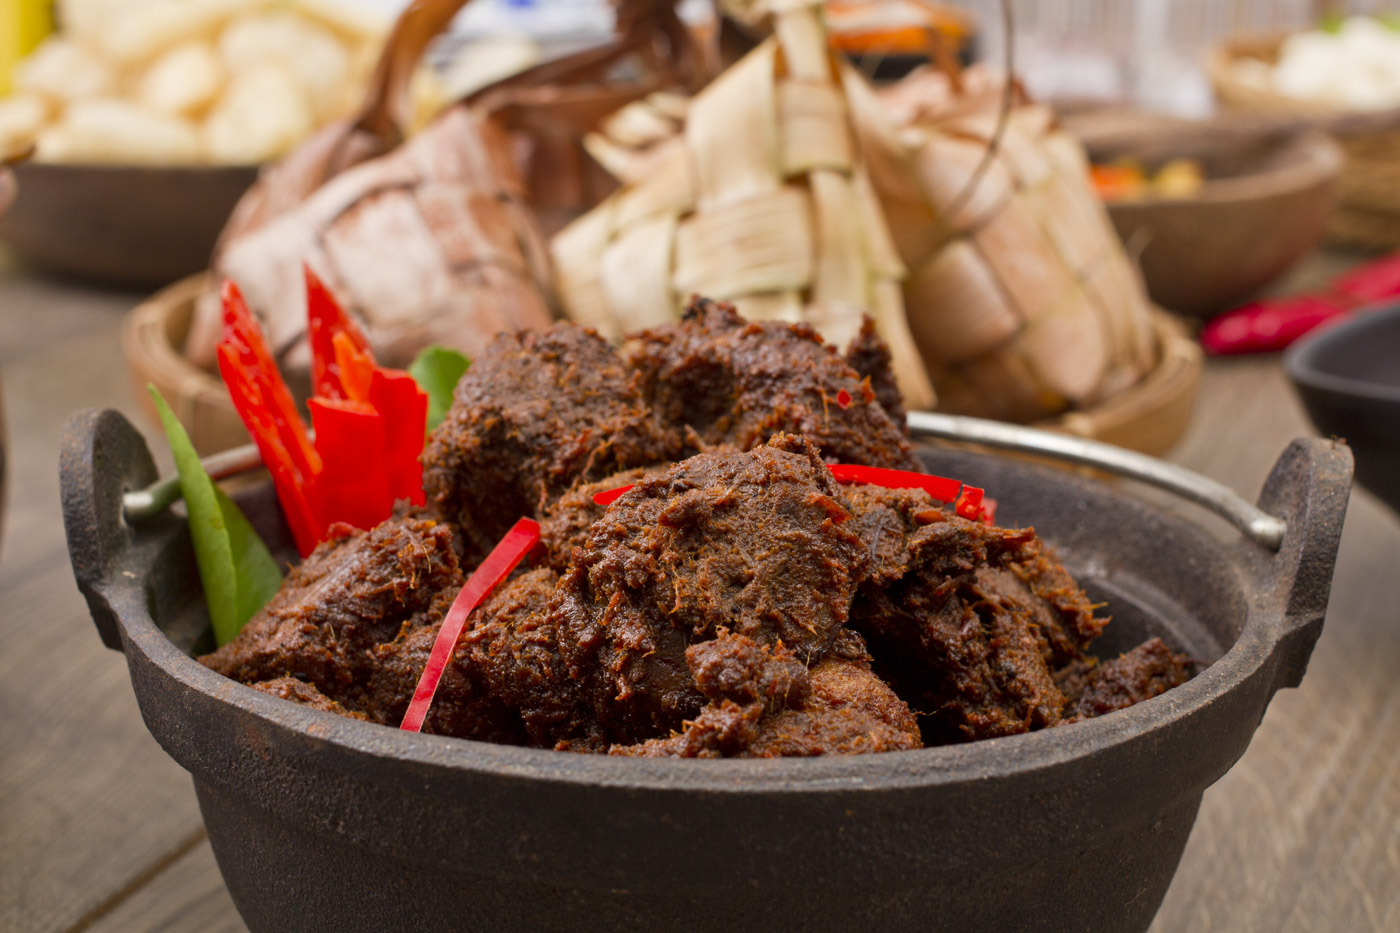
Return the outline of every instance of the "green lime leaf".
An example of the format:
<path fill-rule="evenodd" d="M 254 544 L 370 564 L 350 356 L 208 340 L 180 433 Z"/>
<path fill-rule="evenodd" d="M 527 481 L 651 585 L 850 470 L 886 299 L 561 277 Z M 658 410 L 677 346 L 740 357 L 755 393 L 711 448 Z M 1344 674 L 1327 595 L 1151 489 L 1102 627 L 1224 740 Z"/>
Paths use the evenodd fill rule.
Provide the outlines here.
<path fill-rule="evenodd" d="M 430 433 L 444 418 L 451 404 L 454 390 L 458 382 L 470 365 L 470 360 L 459 352 L 439 345 L 430 345 L 420 352 L 409 367 L 410 374 L 429 398 L 427 428 Z"/>
<path fill-rule="evenodd" d="M 154 385 L 147 387 L 154 401 L 174 457 L 189 520 L 192 541 L 216 641 L 221 646 L 234 638 L 245 624 L 275 593 L 283 580 L 279 566 L 242 512 L 213 482 L 204 469 L 186 431 Z"/>

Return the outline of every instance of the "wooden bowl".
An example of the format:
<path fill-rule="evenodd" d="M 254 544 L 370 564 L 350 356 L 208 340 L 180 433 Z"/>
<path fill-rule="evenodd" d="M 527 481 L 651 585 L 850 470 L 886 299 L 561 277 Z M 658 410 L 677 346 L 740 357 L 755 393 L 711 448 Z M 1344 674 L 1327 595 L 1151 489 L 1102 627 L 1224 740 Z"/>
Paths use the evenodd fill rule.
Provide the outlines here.
<path fill-rule="evenodd" d="M 19 190 L 12 208 L 0 221 L 0 238 L 24 261 L 55 274 L 102 284 L 146 289 L 163 286 L 207 267 L 216 240 L 235 204 L 256 178 L 257 166 L 192 167 L 159 167 L 52 164 L 25 162 L 13 166 Z"/>
<path fill-rule="evenodd" d="M 1322 132 L 1305 129 L 1274 131 L 1231 128 L 1224 124 L 1166 120 L 1140 125 L 1137 132 L 1085 140 L 1095 163 L 1132 157 L 1150 170 L 1175 157 L 1199 160 L 1207 178 L 1196 196 L 1109 202 L 1108 210 L 1117 231 L 1131 252 L 1137 252 L 1149 294 L 1157 304 L 1187 315 L 1209 317 L 1245 299 L 1281 275 L 1317 243 L 1326 229 L 1344 159 L 1338 145 Z"/>
<path fill-rule="evenodd" d="M 204 457 L 251 441 L 219 375 L 194 366 L 183 354 L 196 302 L 205 284 L 205 276 L 201 274 L 186 278 L 164 289 L 131 311 L 124 322 L 121 334 L 121 346 L 137 391 L 152 419 L 156 418 L 154 407 L 145 388 L 148 383 L 156 386 L 187 430 L 197 451 Z"/>
<path fill-rule="evenodd" d="M 188 278 L 165 289 L 130 312 L 122 330 L 122 348 L 140 397 L 146 400 L 145 384 L 156 384 L 188 431 L 197 450 L 205 456 L 250 440 L 219 377 L 192 364 L 182 353 L 196 302 L 205 284 L 203 275 Z M 1202 352 L 1178 321 L 1160 310 L 1155 317 L 1161 351 L 1158 366 L 1141 382 L 1105 403 L 1086 410 L 1068 413 L 1040 423 L 1036 426 L 1095 439 L 1155 455 L 1165 452 L 1180 438 L 1188 424 L 1202 368 Z"/>

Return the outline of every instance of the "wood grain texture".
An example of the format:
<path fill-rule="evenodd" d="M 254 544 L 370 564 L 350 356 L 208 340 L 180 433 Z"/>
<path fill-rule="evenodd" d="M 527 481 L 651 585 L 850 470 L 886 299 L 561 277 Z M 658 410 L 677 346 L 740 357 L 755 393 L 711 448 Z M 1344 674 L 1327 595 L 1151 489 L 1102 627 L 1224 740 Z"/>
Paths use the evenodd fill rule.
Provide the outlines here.
<path fill-rule="evenodd" d="M 74 409 L 94 404 L 133 409 L 115 343 L 121 314 L 133 299 L 129 296 L 69 288 L 13 276 L 0 269 L 0 378 L 4 378 L 9 471 L 3 549 L 0 553 L 0 831 L 0 929 L 16 932 L 67 930 L 201 826 L 189 779 L 159 748 L 141 723 L 122 657 L 101 647 L 68 568 L 59 508 L 57 449 L 62 420 Z"/>
<path fill-rule="evenodd" d="M 121 314 L 141 297 L 83 290 L 24 278 L 0 259 L 0 375 L 4 381 L 11 472 L 0 569 L 0 931 L 57 933 L 136 931 L 239 933 L 243 928 L 207 848 L 188 776 L 157 747 L 140 722 L 122 658 L 102 648 L 68 569 L 58 508 L 57 437 L 63 418 L 85 405 L 111 405 L 138 414 L 116 344 Z M 1400 520 L 1363 491 L 1351 504 L 1326 627 L 1301 688 L 1278 694 L 1243 760 L 1207 793 L 1182 864 L 1153 929 L 1154 933 L 1227 930 L 1390 931 L 1400 929 L 1400 602 Z M 1253 498 L 1288 440 L 1311 432 L 1275 358 L 1210 363 L 1193 425 L 1173 457 Z M 1325 255 L 1294 276 L 1292 285 L 1306 284 L 1345 265 L 1346 259 Z"/>
<path fill-rule="evenodd" d="M 220 875 L 207 838 L 201 833 L 188 851 L 183 852 L 146 884 L 138 888 L 85 928 L 84 933 L 235 933 L 246 933 L 246 928 L 236 910 Z"/>

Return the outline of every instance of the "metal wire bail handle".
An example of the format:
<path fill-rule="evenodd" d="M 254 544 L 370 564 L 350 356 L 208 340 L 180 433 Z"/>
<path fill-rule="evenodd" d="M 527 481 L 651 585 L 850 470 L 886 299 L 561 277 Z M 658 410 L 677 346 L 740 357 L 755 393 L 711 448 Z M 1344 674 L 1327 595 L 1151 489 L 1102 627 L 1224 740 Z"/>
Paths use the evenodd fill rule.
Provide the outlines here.
<path fill-rule="evenodd" d="M 1271 550 L 1278 550 L 1287 528 L 1286 522 L 1259 509 L 1223 485 L 1184 468 L 1142 454 L 1087 439 L 971 417 L 916 411 L 908 413 L 908 425 L 913 436 L 957 440 L 1002 449 L 1041 454 L 1135 479 L 1172 492 L 1198 504 L 1224 518 L 1251 540 Z M 167 477 L 142 490 L 128 492 L 123 499 L 125 519 L 130 522 L 139 522 L 161 512 L 181 496 L 177 477 Z M 262 463 L 257 448 L 250 444 L 204 459 L 205 470 L 216 480 L 258 468 Z"/>
<path fill-rule="evenodd" d="M 910 433 L 917 437 L 949 439 L 979 444 L 993 448 L 1040 454 L 1099 469 L 1146 483 L 1171 492 L 1204 507 L 1225 519 L 1252 541 L 1272 551 L 1280 549 L 1287 527 L 1285 521 L 1258 508 L 1224 485 L 1179 466 L 1128 450 L 1092 440 L 972 417 L 915 411 L 907 413 Z"/>

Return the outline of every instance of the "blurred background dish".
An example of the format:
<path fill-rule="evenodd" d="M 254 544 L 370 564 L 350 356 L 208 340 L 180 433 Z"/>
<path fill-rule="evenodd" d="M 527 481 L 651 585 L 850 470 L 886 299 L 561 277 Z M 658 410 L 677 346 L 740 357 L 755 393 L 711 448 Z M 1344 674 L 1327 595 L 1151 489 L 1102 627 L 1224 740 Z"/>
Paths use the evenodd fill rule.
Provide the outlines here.
<path fill-rule="evenodd" d="M 16 169 L 22 195 L 0 228 L 0 237 L 23 259 L 53 273 L 119 286 L 158 287 L 206 266 L 220 228 L 262 164 L 281 157 L 319 127 L 354 114 L 389 23 L 383 17 L 329 0 L 66 0 L 55 5 L 59 30 L 42 38 L 5 76 L 13 86 L 0 103 L 0 152 L 33 148 L 32 161 Z M 40 35 L 36 15 L 22 15 L 28 42 Z M 431 81 L 417 93 L 426 110 L 437 106 Z M 21 13 L 47 4 L 18 3 Z"/>
<path fill-rule="evenodd" d="M 1207 68 L 1217 100 L 1225 110 L 1272 120 L 1321 126 L 1334 136 L 1345 152 L 1345 167 L 1338 181 L 1338 204 L 1328 223 L 1328 239 L 1339 245 L 1379 251 L 1400 247 L 1400 34 L 1393 21 L 1355 17 L 1333 28 L 1270 35 L 1235 37 L 1221 43 L 1207 57 Z"/>
<path fill-rule="evenodd" d="M 1400 303 L 1377 310 L 1363 312 L 1320 330 L 1290 350 L 1285 359 L 1287 371 L 1314 424 L 1321 434 L 1344 438 L 1355 454 L 1357 481 L 1400 513 Z"/>
<path fill-rule="evenodd" d="M 1254 294 L 1284 273 L 1321 238 L 1334 203 L 1336 183 L 1344 162 L 1340 149 L 1324 132 L 1303 128 L 1276 130 L 1266 125 L 1255 129 L 1219 120 L 1199 122 L 1133 113 L 1118 122 L 1108 113 L 1069 123 L 1084 142 L 1095 165 L 1096 180 L 1118 234 L 1139 262 L 1151 299 L 1166 308 L 1192 316 L 1209 317 Z"/>
<path fill-rule="evenodd" d="M 216 239 L 233 207 L 256 178 L 258 169 L 250 166 L 174 166 L 58 165 L 29 162 L 14 166 L 20 189 L 11 211 L 0 219 L 0 237 L 18 257 L 45 271 L 87 281 L 133 288 L 158 287 L 206 268 Z"/>

